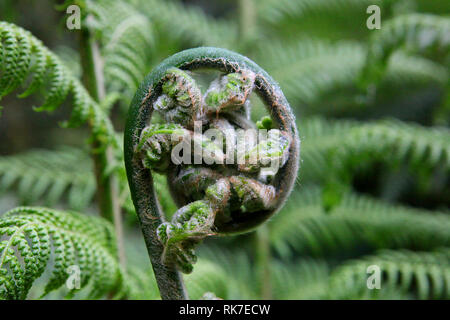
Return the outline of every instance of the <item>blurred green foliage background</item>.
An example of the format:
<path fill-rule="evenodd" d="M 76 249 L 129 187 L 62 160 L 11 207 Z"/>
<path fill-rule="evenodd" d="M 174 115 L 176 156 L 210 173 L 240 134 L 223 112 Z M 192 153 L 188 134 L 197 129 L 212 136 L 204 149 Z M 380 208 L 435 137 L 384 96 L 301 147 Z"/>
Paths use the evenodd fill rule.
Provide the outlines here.
<path fill-rule="evenodd" d="M 208 290 L 225 299 L 450 299 L 450 129 L 449 67 L 450 63 L 450 2 L 439 0 L 199 0 L 192 1 L 148 0 L 93 1 L 66 1 L 80 5 L 85 22 L 100 44 L 106 88 L 112 103 L 110 115 L 116 130 L 122 132 L 129 103 L 142 78 L 165 58 L 183 49 L 204 45 L 222 47 L 244 54 L 264 68 L 279 83 L 296 115 L 301 139 L 301 161 L 298 182 L 284 209 L 256 232 L 225 238 L 207 239 L 199 249 L 199 261 L 191 275 L 186 276 L 190 297 L 199 298 Z M 1 105 L 5 107 L 0 118 L 0 212 L 18 205 L 46 205 L 96 215 L 95 181 L 87 147 L 88 128 L 63 129 L 58 124 L 69 117 L 71 110 L 70 100 L 51 114 L 33 112 L 30 107 L 40 103 L 35 97 L 19 99 L 13 94 L 2 98 Z M 0 20 L 14 23 L 30 31 L 57 55 L 76 77 L 80 77 L 79 31 L 66 29 L 66 14 L 55 1 L 1 0 Z M 129 200 L 123 203 L 127 265 L 130 272 L 130 299 L 153 299 L 159 297 L 133 207 Z M 366 25 L 368 5 L 381 7 L 381 30 L 369 30 Z M 382 272 L 381 289 L 369 290 L 366 285 L 369 265 L 378 265 Z M 175 211 L 163 179 L 157 178 L 161 202 L 168 212 Z M 39 298 L 47 273 L 29 293 L 29 298 Z M 47 298 L 60 298 L 65 293 L 63 288 Z"/>

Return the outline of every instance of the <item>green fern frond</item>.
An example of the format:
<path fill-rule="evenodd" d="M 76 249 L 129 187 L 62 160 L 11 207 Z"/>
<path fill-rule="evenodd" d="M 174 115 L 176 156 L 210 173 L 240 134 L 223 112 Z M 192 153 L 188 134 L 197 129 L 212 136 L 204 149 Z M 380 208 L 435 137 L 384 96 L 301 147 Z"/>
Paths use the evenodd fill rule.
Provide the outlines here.
<path fill-rule="evenodd" d="M 238 254 L 239 258 L 233 262 L 240 264 L 231 270 L 221 264 L 222 261 L 226 261 L 227 265 L 231 265 L 226 249 L 221 248 L 218 252 L 212 253 L 207 250 L 205 256 L 199 260 L 193 273 L 185 276 L 185 283 L 189 294 L 189 298 L 195 300 L 202 299 L 205 293 L 210 292 L 222 299 L 243 299 L 256 298 L 252 293 L 254 283 L 249 283 L 249 278 L 243 282 L 240 281 L 241 277 L 232 271 L 243 271 L 247 276 L 247 270 L 251 275 L 251 270 L 247 264 L 241 259 L 245 256 Z M 142 270 L 138 268 L 131 268 L 124 277 L 124 282 L 123 289 L 119 295 L 128 299 L 136 299 L 155 300 L 160 299 L 155 278 L 152 272 L 147 270 Z M 218 260 L 211 260 L 212 256 L 220 259 Z M 237 275 L 239 279 L 235 279 Z"/>
<path fill-rule="evenodd" d="M 328 42 L 313 40 L 304 40 L 292 46 L 281 45 L 281 43 L 269 46 L 258 47 L 258 59 L 276 81 L 279 81 L 288 99 L 293 100 L 298 103 L 307 104 L 314 102 L 322 93 L 334 88 L 343 86 L 353 80 L 359 67 L 362 63 L 364 55 L 363 47 L 360 44 L 352 42 L 341 43 L 335 45 Z"/>
<path fill-rule="evenodd" d="M 228 291 L 233 290 L 233 285 L 236 285 L 226 272 L 216 263 L 204 260 L 200 260 L 196 266 L 196 268 L 193 273 L 185 277 L 186 287 L 187 287 L 190 298 L 196 300 L 201 299 L 206 292 L 213 292 L 218 298 L 227 299 L 233 294 Z"/>
<path fill-rule="evenodd" d="M 389 17 L 390 6 L 396 1 L 386 0 L 259 0 L 257 8 L 261 27 L 268 34 L 279 39 L 282 38 L 287 42 L 304 36 L 317 38 L 341 40 L 342 39 L 361 39 L 370 32 L 365 26 L 367 17 L 366 10 L 370 5 L 378 5 L 383 13 L 383 20 Z M 298 37 L 292 37 L 293 33 Z"/>
<path fill-rule="evenodd" d="M 85 209 L 91 202 L 94 196 L 96 188 L 95 180 L 92 173 L 92 164 L 87 153 L 79 149 L 70 147 L 65 147 L 58 150 L 32 150 L 21 154 L 9 156 L 0 157 L 0 192 L 4 192 L 11 189 L 16 186 L 17 194 L 22 204 L 35 204 L 43 201 L 45 205 L 52 206 L 58 201 L 62 199 L 63 195 L 67 193 L 67 199 L 70 208 L 77 210 Z"/>
<path fill-rule="evenodd" d="M 352 174 L 356 168 L 362 164 L 369 164 L 374 161 L 379 160 L 392 165 L 400 163 L 407 163 L 413 165 L 426 165 L 433 168 L 440 165 L 445 170 L 450 170 L 450 130 L 444 127 L 438 127 L 428 128 L 415 124 L 391 120 L 387 120 L 369 123 L 359 123 L 355 121 L 328 121 L 318 118 L 310 118 L 301 125 L 303 163 L 300 175 L 304 181 L 309 182 L 326 180 L 330 170 L 344 174 Z"/>
<path fill-rule="evenodd" d="M 94 199 L 96 184 L 91 161 L 88 153 L 78 148 L 64 146 L 56 150 L 38 149 L 15 155 L 0 157 L 0 194 L 10 190 L 16 190 L 21 204 L 26 205 L 44 204 L 48 206 L 52 206 L 59 202 L 67 203 L 69 208 L 75 210 L 82 210 L 89 206 Z M 119 166 L 116 168 L 111 168 L 106 171 L 117 170 L 120 184 L 120 203 L 133 219 L 133 223 L 137 222 L 125 172 L 123 167 Z M 154 179 L 159 201 L 164 211 L 171 215 L 176 210 L 176 206 L 171 199 L 165 179 L 162 175 L 155 175 Z"/>
<path fill-rule="evenodd" d="M 108 88 L 112 91 L 124 92 L 122 97 L 125 103 L 128 104 L 141 81 L 150 70 L 151 55 L 153 50 L 154 42 L 154 36 L 153 25 L 150 20 L 146 16 L 129 4 L 124 2 L 98 1 L 87 1 L 87 6 L 88 10 L 95 18 L 91 23 L 95 29 L 101 33 L 102 52 L 104 57 L 104 70 L 105 76 L 108 80 Z"/>
<path fill-rule="evenodd" d="M 73 97 L 73 109 L 71 117 L 66 125 L 71 127 L 80 125 L 88 121 L 93 129 L 93 134 L 99 137 L 98 141 L 110 142 L 115 141 L 114 131 L 110 122 L 98 105 L 93 100 L 79 81 L 69 72 L 56 55 L 51 52 L 37 39 L 29 32 L 13 24 L 5 22 L 0 22 L 0 99 L 15 90 L 21 85 L 26 89 L 18 96 L 23 98 L 35 93 L 40 89 L 44 89 L 44 100 L 40 107 L 34 109 L 38 111 L 53 111 L 63 103 L 70 93 Z"/>
<path fill-rule="evenodd" d="M 68 70 L 70 70 L 74 77 L 79 78 L 81 77 L 82 69 L 81 71 L 80 59 L 78 53 L 75 49 L 72 48 L 67 46 L 62 45 L 57 47 L 54 50 L 55 53 Z"/>
<path fill-rule="evenodd" d="M 90 298 L 97 298 L 115 289 L 119 286 L 121 279 L 121 272 L 117 261 L 114 234 L 111 226 L 104 220 L 74 213 L 58 211 L 44 208 L 28 207 L 20 207 L 7 212 L 0 220 L 0 290 L 0 298 L 7 299 L 25 299 L 34 281 L 40 277 L 49 264 L 50 257 L 53 256 L 52 274 L 46 285 L 43 295 L 62 286 L 69 276 L 67 268 L 71 266 L 78 266 L 80 270 L 80 282 L 81 288 L 92 285 Z"/>
<path fill-rule="evenodd" d="M 225 20 L 215 19 L 205 14 L 200 7 L 184 5 L 179 1 L 145 0 L 138 0 L 135 7 L 138 8 L 161 28 L 161 37 L 168 37 L 179 40 L 183 42 L 188 41 L 192 47 L 200 45 L 209 46 L 215 46 L 229 48 L 233 48 L 238 34 L 237 29 L 237 25 Z"/>
<path fill-rule="evenodd" d="M 302 259 L 301 262 L 287 264 L 286 262 L 274 261 L 271 265 L 271 269 L 273 293 L 274 298 L 278 299 L 295 300 L 310 300 L 323 299 L 327 296 L 328 288 L 328 279 L 330 271 L 328 265 L 325 261 L 308 259 Z"/>
<path fill-rule="evenodd" d="M 333 43 L 327 41 L 311 40 L 301 40 L 297 44 L 291 45 L 271 41 L 271 46 L 262 45 L 256 48 L 257 58 L 261 63 L 280 84 L 291 103 L 303 105 L 321 104 L 325 95 L 334 92 L 342 98 L 344 91 L 353 101 L 353 105 L 358 104 L 361 94 L 357 89 L 355 85 L 364 63 L 364 59 L 366 55 L 366 48 L 358 42 L 344 41 Z M 440 65 L 419 57 L 411 57 L 398 53 L 391 61 L 385 81 L 386 85 L 390 87 L 394 86 L 406 88 L 415 83 L 432 83 L 441 86 L 446 83 L 448 76 L 448 70 Z M 305 107 L 304 112 L 309 112 Z"/>
<path fill-rule="evenodd" d="M 121 292 L 116 296 L 119 298 L 125 298 L 131 300 L 157 300 L 161 299 L 159 293 L 156 281 L 152 272 L 142 270 L 136 267 L 131 267 L 124 276 L 124 283 Z"/>
<path fill-rule="evenodd" d="M 310 253 L 316 256 L 322 256 L 347 249 L 355 249 L 355 246 L 364 246 L 369 249 L 384 248 L 418 248 L 426 250 L 442 246 L 448 246 L 450 242 L 450 219 L 448 214 L 391 205 L 363 196 L 352 194 L 344 194 L 340 202 L 329 212 L 325 211 L 321 189 L 308 186 L 304 191 L 292 195 L 285 209 L 270 222 L 270 239 L 275 250 L 281 255 L 287 257 L 296 252 Z"/>
<path fill-rule="evenodd" d="M 273 25 L 279 24 L 284 20 L 290 20 L 306 18 L 312 17 L 321 18 L 317 16 L 323 15 L 327 18 L 331 15 L 340 15 L 338 14 L 349 16 L 356 12 L 365 12 L 365 10 L 369 5 L 373 4 L 381 6 L 383 1 L 379 0 L 325 0 L 262 0 L 260 5 L 258 7 L 262 19 Z"/>
<path fill-rule="evenodd" d="M 450 46 L 450 41 L 448 35 L 450 32 L 450 18 L 427 14 L 409 14 L 394 18 L 383 24 L 383 27 L 375 33 L 371 40 L 364 68 L 361 75 L 361 81 L 363 85 L 367 86 L 372 83 L 377 83 L 381 79 L 385 72 L 388 61 L 392 53 L 397 49 L 403 47 L 411 51 L 416 51 L 423 52 L 428 49 L 438 52 L 445 58 Z"/>
<path fill-rule="evenodd" d="M 250 258 L 245 251 L 236 251 L 213 245 L 201 247 L 199 264 L 202 263 L 204 267 L 194 269 L 193 273 L 185 277 L 188 288 L 190 288 L 189 294 L 200 298 L 205 292 L 212 292 L 218 297 L 224 299 L 258 299 L 257 288 L 257 282 Z M 208 281 L 203 280 L 203 273 L 209 273 Z"/>
<path fill-rule="evenodd" d="M 383 251 L 379 254 L 347 263 L 333 272 L 330 278 L 330 295 L 336 299 L 354 298 L 366 294 L 369 290 L 366 285 L 368 276 L 367 268 L 372 265 L 378 266 L 382 274 L 382 279 L 380 285 L 381 289 L 373 289 L 373 291 L 382 291 L 386 290 L 399 289 L 404 292 L 414 292 L 415 298 L 424 299 L 446 299 L 450 298 L 450 250 L 447 248 L 433 252 L 413 252 L 405 250 L 401 251 Z"/>

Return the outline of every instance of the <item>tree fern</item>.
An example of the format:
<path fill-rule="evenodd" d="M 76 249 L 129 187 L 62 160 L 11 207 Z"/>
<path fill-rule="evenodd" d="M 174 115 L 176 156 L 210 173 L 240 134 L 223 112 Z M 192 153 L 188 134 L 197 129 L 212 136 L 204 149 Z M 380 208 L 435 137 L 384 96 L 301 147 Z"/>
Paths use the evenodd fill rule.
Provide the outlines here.
<path fill-rule="evenodd" d="M 135 300 L 156 300 L 160 299 L 156 281 L 153 274 L 148 270 L 143 270 L 137 267 L 130 267 L 126 274 L 124 276 L 124 283 L 122 289 L 117 296 L 119 298 L 123 298 Z"/>
<path fill-rule="evenodd" d="M 44 295 L 64 284 L 68 277 L 67 268 L 73 265 L 79 266 L 81 273 L 80 283 L 82 288 L 90 284 L 92 285 L 90 297 L 95 298 L 115 289 L 120 284 L 121 274 L 117 261 L 114 235 L 110 225 L 103 220 L 74 213 L 63 212 L 44 208 L 20 207 L 7 212 L 0 220 L 0 233 L 2 241 L 0 243 L 0 297 L 7 299 L 25 299 L 30 288 L 34 281 L 41 276 L 53 255 L 52 276 L 48 281 L 44 290 Z"/>
<path fill-rule="evenodd" d="M 136 6 L 141 9 L 144 14 L 157 23 L 163 30 L 160 36 L 165 37 L 169 36 L 182 41 L 188 40 L 194 46 L 202 45 L 207 46 L 217 46 L 221 47 L 232 48 L 237 38 L 237 26 L 230 21 L 215 19 L 205 14 L 199 7 L 183 5 L 179 1 L 143 0 L 136 0 Z"/>
<path fill-rule="evenodd" d="M 94 199 L 96 186 L 92 163 L 87 152 L 81 149 L 66 146 L 55 150 L 37 149 L 15 155 L 0 157 L 0 194 L 16 189 L 21 205 L 28 205 L 44 204 L 48 206 L 52 206 L 59 202 L 66 203 L 70 209 L 83 210 L 89 206 Z M 136 222 L 134 208 L 132 203 L 123 167 L 107 169 L 120 171 L 120 205 L 129 212 L 130 220 L 134 225 Z M 173 213 L 176 207 L 170 197 L 164 177 L 155 174 L 155 185 L 158 192 L 158 200 L 166 212 Z"/>
<path fill-rule="evenodd" d="M 286 207 L 270 224 L 270 238 L 274 248 L 283 256 L 287 257 L 292 256 L 294 252 L 322 256 L 347 250 L 355 249 L 355 246 L 364 247 L 368 250 L 378 248 L 418 248 L 426 250 L 449 245 L 450 235 L 448 231 L 450 227 L 450 221 L 448 214 L 391 205 L 365 197 L 345 193 L 342 200 L 329 212 L 325 211 L 321 190 L 309 187 L 301 193 L 297 193 Z"/>
<path fill-rule="evenodd" d="M 397 288 L 404 292 L 412 291 L 416 298 L 425 299 L 431 298 L 440 299 L 448 299 L 450 296 L 450 261 L 449 248 L 440 250 L 428 252 L 392 251 L 386 250 L 376 255 L 349 262 L 342 266 L 332 273 L 330 280 L 330 294 L 336 298 L 341 298 L 355 297 L 368 291 L 366 284 L 368 275 L 367 271 L 367 267 L 374 264 L 380 268 L 383 276 L 380 291 L 388 290 Z"/>
<path fill-rule="evenodd" d="M 140 81 L 149 71 L 154 42 L 154 36 L 153 25 L 149 19 L 131 5 L 124 2 L 96 1 L 86 1 L 87 8 L 94 18 L 90 23 L 92 29 L 99 33 L 102 45 L 102 51 L 104 58 L 104 69 L 105 77 L 108 78 L 108 89 L 113 92 L 118 91 L 123 93 L 120 97 L 128 104 Z"/>
<path fill-rule="evenodd" d="M 70 93 L 73 97 L 73 108 L 71 119 L 67 122 L 67 126 L 77 126 L 85 122 L 89 122 L 93 129 L 93 134 L 97 136 L 100 141 L 108 142 L 115 141 L 114 131 L 109 120 L 80 83 L 66 68 L 57 56 L 51 52 L 37 39 L 29 32 L 13 24 L 5 22 L 0 22 L 0 47 L 1 51 L 0 66 L 0 99 L 23 85 L 26 89 L 18 96 L 24 98 L 45 87 L 44 98 L 42 105 L 34 110 L 41 111 L 53 111 L 63 103 Z"/>
<path fill-rule="evenodd" d="M 355 168 L 363 164 L 368 165 L 371 161 L 380 160 L 388 164 L 393 165 L 400 163 L 433 167 L 442 166 L 447 172 L 450 168 L 450 131 L 444 127 L 427 128 L 416 124 L 387 120 L 363 124 L 353 121 L 328 121 L 317 118 L 311 118 L 301 126 L 304 139 L 303 147 L 304 151 L 302 177 L 306 181 L 323 181 L 327 179 L 327 173 L 331 166 L 334 172 L 339 172 L 343 174 L 352 174 Z"/>
<path fill-rule="evenodd" d="M 315 0 L 277 0 L 263 0 L 258 8 L 259 9 L 261 18 L 272 25 L 281 25 L 283 20 L 290 20 L 306 18 L 307 19 L 313 16 L 324 20 L 328 19 L 333 15 L 339 14 L 347 16 L 363 11 L 371 4 L 382 5 L 383 1 L 353 0 L 313 1 Z M 385 3 L 390 1 L 384 1 Z"/>
<path fill-rule="evenodd" d="M 258 58 L 285 90 L 287 96 L 290 100 L 300 104 L 298 111 L 312 113 L 301 105 L 320 105 L 323 111 L 325 94 L 335 93 L 335 96 L 342 98 L 344 92 L 351 105 L 360 105 L 361 93 L 355 89 L 355 84 L 363 66 L 366 53 L 366 48 L 361 44 L 356 42 L 344 41 L 333 43 L 329 41 L 313 40 L 302 40 L 297 43 L 288 46 L 276 41 L 271 46 L 263 45 L 258 46 L 256 52 Z M 431 82 L 440 86 L 446 83 L 448 76 L 448 71 L 443 67 L 423 58 L 413 57 L 397 54 L 390 65 L 385 81 L 387 86 L 405 87 L 415 83 Z M 342 111 L 343 107 L 338 105 L 332 98 L 329 105 L 325 105 L 328 109 L 335 108 L 335 112 Z"/>
<path fill-rule="evenodd" d="M 374 34 L 371 40 L 364 70 L 361 77 L 361 81 L 366 85 L 379 81 L 385 71 L 388 60 L 392 53 L 398 48 L 405 47 L 410 50 L 423 51 L 430 48 L 441 53 L 444 62 L 450 45 L 450 41 L 448 35 L 450 32 L 450 18 L 433 15 L 419 14 L 411 14 L 397 17 L 390 20 L 384 24 L 382 29 Z"/>
<path fill-rule="evenodd" d="M 0 157 L 0 192 L 16 195 L 21 205 L 54 205 L 82 210 L 94 202 L 95 178 L 102 193 L 103 179 L 113 173 L 119 184 L 115 199 L 128 213 L 127 251 L 129 268 L 119 267 L 113 232 L 107 222 L 93 217 L 43 208 L 20 207 L 0 217 L 0 299 L 33 298 L 51 292 L 56 296 L 99 298 L 105 296 L 117 299 L 159 299 L 158 285 L 147 261 L 142 261 L 139 238 L 135 236 L 136 217 L 123 164 L 123 150 L 108 118 L 117 102 L 127 106 L 140 81 L 165 57 L 185 48 L 202 45 L 226 47 L 246 54 L 268 70 L 280 84 L 296 114 L 302 140 L 302 158 L 298 183 L 286 206 L 268 222 L 265 259 L 260 259 L 260 234 L 238 235 L 231 239 L 216 239 L 201 245 L 198 266 L 185 280 L 190 299 L 201 299 L 208 291 L 223 299 L 256 299 L 269 296 L 275 299 L 406 299 L 450 298 L 450 279 L 449 258 L 450 224 L 447 200 L 450 156 L 448 127 L 422 126 L 397 120 L 371 120 L 395 116 L 429 125 L 435 114 L 448 118 L 448 109 L 437 105 L 446 102 L 449 86 L 449 32 L 448 4 L 437 0 L 394 1 L 388 0 L 254 0 L 238 2 L 251 4 L 253 20 L 231 3 L 220 5 L 231 10 L 219 13 L 220 19 L 208 13 L 214 1 L 202 2 L 202 7 L 179 0 L 76 0 L 81 9 L 84 40 L 78 51 L 86 53 L 93 42 L 99 45 L 101 58 L 92 65 L 103 73 L 106 92 L 105 98 L 90 89 L 89 82 L 96 83 L 96 74 L 85 70 L 90 62 L 66 47 L 56 46 L 53 53 L 28 32 L 10 23 L 0 22 L 0 98 L 16 92 L 20 97 L 43 94 L 42 104 L 36 110 L 53 111 L 73 98 L 73 112 L 67 125 L 76 126 L 87 122 L 94 133 L 92 157 L 102 156 L 106 144 L 114 143 L 114 159 L 97 159 L 95 176 L 87 153 L 78 149 L 34 150 L 25 153 Z M 149 210 L 163 209 L 165 222 L 177 208 L 171 199 L 165 177 L 152 174 L 157 196 Z M 81 266 L 82 291 L 68 290 L 64 286 L 70 265 Z M 382 8 L 382 29 L 368 31 L 366 7 L 375 4 Z M 368 265 L 379 265 L 382 271 L 381 290 L 369 290 L 366 285 Z M 11 0 L 0 6 L 12 21 L 16 16 L 12 9 L 22 7 Z M 399 200 L 439 210 L 413 208 L 389 202 Z M 152 225 L 156 221 L 145 211 L 144 226 Z M 365 196 L 352 189 L 379 195 L 380 200 Z M 143 192 L 141 200 L 146 203 L 149 193 Z M 359 119 L 355 120 L 331 120 L 332 117 Z M 85 88 L 80 84 L 79 75 L 85 80 Z M 318 112 L 327 118 L 315 117 Z M 408 14 L 415 11 L 428 14 Z"/>
<path fill-rule="evenodd" d="M 275 299 L 293 300 L 309 300 L 324 299 L 327 297 L 328 287 L 328 280 L 330 268 L 325 260 L 302 259 L 301 261 L 290 262 L 282 261 L 274 261 L 271 266 L 271 270 L 273 291 L 273 295 Z"/>
<path fill-rule="evenodd" d="M 78 210 L 85 209 L 91 202 L 94 196 L 96 186 L 94 177 L 92 173 L 92 164 L 86 152 L 76 148 L 66 147 L 54 151 L 48 150 L 31 150 L 21 154 L 3 157 L 0 157 L 0 191 L 3 192 L 17 186 L 16 190 L 22 204 L 35 204 L 39 202 L 51 206 L 63 198 L 64 194 L 67 193 L 67 199 L 70 208 Z"/>

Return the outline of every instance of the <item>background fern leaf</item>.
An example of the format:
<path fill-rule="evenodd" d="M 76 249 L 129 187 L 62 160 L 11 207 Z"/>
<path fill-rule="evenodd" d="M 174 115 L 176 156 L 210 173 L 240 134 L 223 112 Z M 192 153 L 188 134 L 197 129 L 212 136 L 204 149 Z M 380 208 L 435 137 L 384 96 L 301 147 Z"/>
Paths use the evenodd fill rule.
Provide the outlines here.
<path fill-rule="evenodd" d="M 103 220 L 75 213 L 64 212 L 50 209 L 33 207 L 21 207 L 8 211 L 0 220 L 0 233 L 2 241 L 0 243 L 0 297 L 4 299 L 25 299 L 30 288 L 34 281 L 40 277 L 49 263 L 51 256 L 53 256 L 52 276 L 47 283 L 43 295 L 62 286 L 69 276 L 67 267 L 75 265 L 80 268 L 82 277 L 81 282 L 84 288 L 89 282 L 92 286 L 91 297 L 96 298 L 113 290 L 120 285 L 121 277 L 121 271 L 116 258 L 116 251 L 113 231 L 110 225 Z"/>
<path fill-rule="evenodd" d="M 51 111 L 58 107 L 66 98 L 69 92 L 73 95 L 73 108 L 71 119 L 67 122 L 67 126 L 76 126 L 89 121 L 93 128 L 93 134 L 103 137 L 103 142 L 116 142 L 112 125 L 109 120 L 98 105 L 89 95 L 77 78 L 70 73 L 56 55 L 51 52 L 37 39 L 29 32 L 13 24 L 5 22 L 0 22 L 0 47 L 2 54 L 0 62 L 0 73 L 1 77 L 0 88 L 0 99 L 22 85 L 27 89 L 19 96 L 24 97 L 36 92 L 40 88 L 45 87 L 44 103 L 36 111 Z"/>

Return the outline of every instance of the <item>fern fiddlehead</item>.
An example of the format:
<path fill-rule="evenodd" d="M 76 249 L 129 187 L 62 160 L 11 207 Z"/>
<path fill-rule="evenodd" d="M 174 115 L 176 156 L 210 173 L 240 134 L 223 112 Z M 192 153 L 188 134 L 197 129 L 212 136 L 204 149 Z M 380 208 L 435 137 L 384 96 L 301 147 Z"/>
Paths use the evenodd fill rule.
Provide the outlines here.
<path fill-rule="evenodd" d="M 248 58 L 224 49 L 205 47 L 182 51 L 165 60 L 144 79 L 131 104 L 125 131 L 125 160 L 130 188 L 160 291 L 162 299 L 182 299 L 187 298 L 179 270 L 189 273 L 195 260 L 194 245 L 207 235 L 244 232 L 262 223 L 280 209 L 290 192 L 297 176 L 299 153 L 299 140 L 294 116 L 281 90 L 268 74 Z M 192 132 L 195 122 L 199 122 L 201 128 L 231 129 L 232 134 L 238 129 L 257 129 L 249 117 L 249 95 L 254 90 L 263 101 L 271 117 L 258 122 L 258 126 L 268 129 L 268 138 L 257 142 L 246 142 L 250 147 L 244 157 L 245 161 L 232 169 L 219 162 L 187 166 L 175 164 L 167 159 L 174 146 L 173 135 L 191 138 L 199 142 L 203 150 L 214 151 L 215 160 L 222 161 L 226 159 L 225 151 L 213 141 L 203 136 L 196 140 L 198 133 Z M 167 222 L 156 198 L 150 169 L 166 173 L 175 199 L 180 208 L 173 217 L 171 222 Z M 204 95 L 191 76 L 191 72 L 200 69 L 212 69 L 222 72 L 218 79 L 214 80 Z M 260 173 L 267 160 L 278 161 L 280 169 L 270 175 Z M 154 110 L 158 111 L 168 123 L 160 125 L 149 125 Z M 253 153 L 259 154 L 259 160 L 251 164 L 248 160 Z"/>

